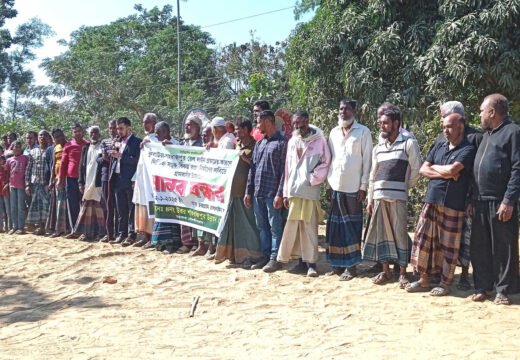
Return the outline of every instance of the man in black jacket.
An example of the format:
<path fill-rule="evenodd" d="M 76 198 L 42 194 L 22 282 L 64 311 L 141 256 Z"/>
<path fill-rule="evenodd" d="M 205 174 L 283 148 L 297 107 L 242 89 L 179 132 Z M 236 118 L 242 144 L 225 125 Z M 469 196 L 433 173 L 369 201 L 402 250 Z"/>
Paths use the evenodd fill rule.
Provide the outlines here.
<path fill-rule="evenodd" d="M 510 301 L 507 295 L 518 291 L 519 276 L 518 221 L 518 213 L 517 204 L 520 194 L 520 127 L 512 123 L 508 116 L 508 101 L 502 94 L 493 94 L 486 97 L 480 107 L 481 126 L 485 131 L 475 159 L 473 172 L 475 183 L 473 191 L 473 217 L 471 247 L 471 259 L 474 271 L 475 293 L 472 297 L 472 301 L 484 301 L 492 290 L 496 289 L 495 303 L 509 305 Z"/>

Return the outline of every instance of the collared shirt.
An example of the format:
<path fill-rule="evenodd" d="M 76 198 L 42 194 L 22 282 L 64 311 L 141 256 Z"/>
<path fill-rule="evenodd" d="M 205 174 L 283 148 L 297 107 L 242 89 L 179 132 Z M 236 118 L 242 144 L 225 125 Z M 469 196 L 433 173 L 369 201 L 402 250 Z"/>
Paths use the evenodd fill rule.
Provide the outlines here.
<path fill-rule="evenodd" d="M 127 138 L 121 140 L 120 144 L 119 142 L 118 152 L 122 155 L 123 152 L 130 137 L 134 135 L 132 134 L 126 137 Z M 120 164 L 121 156 L 115 161 L 117 161 L 116 164 L 115 172 L 116 174 L 120 174 Z"/>
<path fill-rule="evenodd" d="M 247 190 L 247 194 L 259 197 L 269 197 L 282 196 L 283 192 L 283 185 L 285 161 L 286 157 L 287 145 L 285 138 L 277 131 L 272 137 L 265 137 L 254 147 L 251 166 L 248 177 Z"/>
<path fill-rule="evenodd" d="M 29 158 L 25 155 L 22 154 L 17 156 L 13 156 L 6 160 L 5 169 L 9 175 L 9 183 L 10 187 L 13 187 L 17 189 L 25 189 L 25 175 Z"/>
<path fill-rule="evenodd" d="M 360 190 L 367 191 L 371 166 L 372 148 L 373 150 L 372 137 L 370 131 L 367 127 L 355 121 L 345 135 L 341 126 L 334 127 L 331 132 L 329 138 L 329 146 L 332 158 L 327 180 L 331 188 L 336 191 L 351 193 L 357 192 Z"/>
<path fill-rule="evenodd" d="M 48 155 L 47 148 L 43 149 L 39 146 L 30 150 L 28 155 L 29 161 L 26 172 L 25 177 L 25 183 L 27 187 L 31 184 L 46 184 L 45 177 L 45 172 L 47 164 L 46 156 Z"/>
<path fill-rule="evenodd" d="M 236 138 L 233 134 L 229 133 L 225 133 L 217 142 L 217 148 L 224 149 L 234 149 L 236 144 Z"/>
<path fill-rule="evenodd" d="M 450 179 L 430 179 L 428 183 L 428 187 L 425 199 L 426 203 L 441 205 L 454 210 L 463 211 L 465 210 L 466 199 L 476 150 L 474 146 L 470 144 L 465 137 L 462 142 L 450 150 L 448 141 L 436 143 L 428 153 L 426 161 L 433 165 L 449 165 L 459 161 L 464 167 L 457 181 Z"/>
<path fill-rule="evenodd" d="M 83 139 L 79 141 L 72 139 L 71 141 L 67 142 L 63 148 L 59 173 L 59 177 L 62 179 L 67 177 L 72 178 L 79 178 L 79 171 L 82 149 L 84 145 L 89 143 Z"/>
<path fill-rule="evenodd" d="M 34 149 L 39 148 L 39 147 L 38 143 L 36 143 L 30 148 L 28 147 L 23 150 L 23 155 L 29 156 L 31 151 Z"/>

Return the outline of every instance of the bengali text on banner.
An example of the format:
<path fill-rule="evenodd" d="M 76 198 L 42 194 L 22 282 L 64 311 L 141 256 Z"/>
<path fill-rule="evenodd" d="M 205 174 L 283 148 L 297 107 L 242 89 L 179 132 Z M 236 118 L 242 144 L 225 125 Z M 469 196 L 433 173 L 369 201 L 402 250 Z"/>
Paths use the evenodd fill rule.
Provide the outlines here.
<path fill-rule="evenodd" d="M 155 221 L 177 223 L 190 226 L 219 236 L 222 228 L 229 202 L 232 181 L 239 158 L 238 151 L 232 150 L 216 149 L 206 150 L 206 148 L 169 145 L 165 146 L 157 143 L 148 143 L 143 153 L 146 170 L 152 189 L 148 194 L 149 213 L 155 217 Z"/>

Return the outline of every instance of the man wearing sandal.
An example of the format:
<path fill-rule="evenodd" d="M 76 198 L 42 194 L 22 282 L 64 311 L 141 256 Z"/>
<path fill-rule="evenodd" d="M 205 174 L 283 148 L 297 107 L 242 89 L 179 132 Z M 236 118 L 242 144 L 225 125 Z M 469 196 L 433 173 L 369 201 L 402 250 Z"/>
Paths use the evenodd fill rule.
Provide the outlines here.
<path fill-rule="evenodd" d="M 372 217 L 363 249 L 363 259 L 375 262 L 382 263 L 383 271 L 373 278 L 373 283 L 379 285 L 392 281 L 393 275 L 390 269 L 390 262 L 400 266 L 399 287 L 403 290 L 408 283 L 406 275 L 406 269 L 408 262 L 407 206 L 408 190 L 417 183 L 422 162 L 419 147 L 415 138 L 400 133 L 400 109 L 394 105 L 388 105 L 378 119 L 382 139 L 372 152 L 372 166 L 369 183 L 367 211 Z"/>
<path fill-rule="evenodd" d="M 495 304 L 510 305 L 508 295 L 519 291 L 518 209 L 517 205 L 520 194 L 520 127 L 514 124 L 508 116 L 508 101 L 502 94 L 493 94 L 486 97 L 480 107 L 481 126 L 485 131 L 478 151 L 475 158 L 473 175 L 476 184 L 472 196 L 472 236 L 470 246 L 470 251 L 475 289 L 475 294 L 470 298 L 474 301 L 485 301 L 490 291 L 496 290 Z"/>
<path fill-rule="evenodd" d="M 417 223 L 411 258 L 411 263 L 420 274 L 420 279 L 410 284 L 405 288 L 409 292 L 422 292 L 430 290 L 429 277 L 440 273 L 442 282 L 430 291 L 431 296 L 444 296 L 449 294 L 449 289 L 453 281 L 461 242 L 466 198 L 476 149 L 468 141 L 464 134 L 464 118 L 460 114 L 454 113 L 443 118 L 443 129 L 446 141 L 435 144 L 429 152 L 426 160 L 421 167 L 420 174 L 430 179 L 423 207 Z"/>
<path fill-rule="evenodd" d="M 326 275 L 340 275 L 340 281 L 349 281 L 356 276 L 356 267 L 361 261 L 361 241 L 363 221 L 363 204 L 368 186 L 373 145 L 370 130 L 355 120 L 356 101 L 351 99 L 340 100 L 338 125 L 331 132 L 329 138 L 329 146 L 331 154 L 331 163 L 327 179 L 332 191 L 330 196 L 331 206 L 326 228 L 327 252 L 327 261 L 332 265 L 332 271 Z"/>

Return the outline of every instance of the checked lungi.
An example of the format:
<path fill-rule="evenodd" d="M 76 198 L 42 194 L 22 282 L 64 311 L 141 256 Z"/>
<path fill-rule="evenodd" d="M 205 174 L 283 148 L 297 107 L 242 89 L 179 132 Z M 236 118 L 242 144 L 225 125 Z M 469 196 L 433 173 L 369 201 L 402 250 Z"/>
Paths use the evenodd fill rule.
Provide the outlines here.
<path fill-rule="evenodd" d="M 464 218 L 464 212 L 448 208 L 442 205 L 437 205 L 425 203 L 420 214 L 416 229 L 413 245 L 411 259 L 411 264 L 421 273 L 425 273 L 431 275 L 440 273 L 441 277 L 441 285 L 448 286 L 452 284 L 457 263 L 462 235 L 462 230 Z"/>
<path fill-rule="evenodd" d="M 49 215 L 47 219 L 46 228 L 48 232 L 52 232 L 58 234 L 65 234 L 68 230 L 67 207 L 66 195 L 66 191 L 64 188 L 60 189 L 55 188 L 51 195 L 50 204 Z"/>
<path fill-rule="evenodd" d="M 376 262 L 385 263 L 393 263 L 401 266 L 406 267 L 408 263 L 408 253 L 409 249 L 407 227 L 407 208 L 406 201 L 398 200 L 374 200 L 373 215 L 367 233 L 367 237 L 363 249 L 363 259 Z"/>
<path fill-rule="evenodd" d="M 83 234 L 89 239 L 94 239 L 98 237 L 104 237 L 106 230 L 103 210 L 99 201 L 91 200 L 86 200 L 82 204 L 76 225 L 73 232 L 76 234 Z"/>
<path fill-rule="evenodd" d="M 38 224 L 45 223 L 48 217 L 50 204 L 50 198 L 49 193 L 45 190 L 44 185 L 40 184 L 31 184 L 31 201 L 27 216 L 26 223 L 31 224 Z"/>
<path fill-rule="evenodd" d="M 326 240 L 328 244 L 326 254 L 327 261 L 334 267 L 351 267 L 361 263 L 361 243 L 363 220 L 362 203 L 357 200 L 357 193 L 346 193 L 333 190 L 331 204 L 331 208 L 326 227 Z"/>
<path fill-rule="evenodd" d="M 155 222 L 153 226 L 152 234 L 151 239 L 151 244 L 160 249 L 166 247 L 181 247 L 180 230 L 180 224 L 161 222 Z"/>

